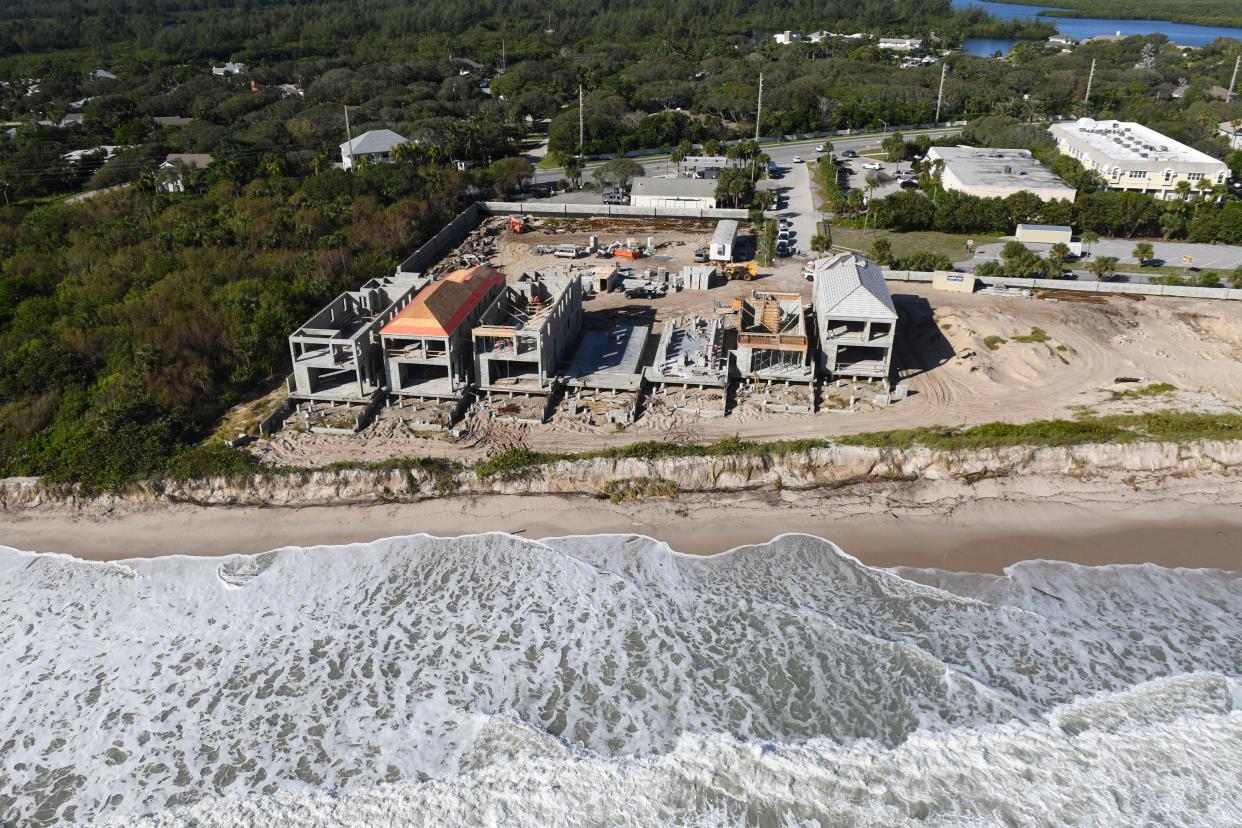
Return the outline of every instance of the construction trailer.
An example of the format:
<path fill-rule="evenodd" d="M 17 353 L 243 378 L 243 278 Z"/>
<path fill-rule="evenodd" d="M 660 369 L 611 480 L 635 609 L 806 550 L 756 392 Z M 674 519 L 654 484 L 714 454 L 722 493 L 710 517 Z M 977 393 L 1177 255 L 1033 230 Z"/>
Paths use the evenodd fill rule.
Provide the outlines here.
<path fill-rule="evenodd" d="M 472 333 L 477 386 L 485 401 L 494 402 L 500 397 L 498 413 L 525 421 L 545 422 L 551 414 L 553 394 L 559 389 L 557 366 L 577 337 L 582 321 L 582 284 L 579 275 L 564 276 L 537 276 L 529 281 L 506 285 L 484 313 Z"/>
<path fill-rule="evenodd" d="M 946 292 L 973 293 L 977 285 L 977 280 L 974 274 L 949 271 L 934 271 L 932 277 L 932 285 L 933 289 Z"/>
<path fill-rule="evenodd" d="M 296 400 L 333 403 L 369 403 L 384 386 L 385 378 L 377 332 L 395 316 L 401 307 L 429 280 L 419 274 L 397 274 L 392 276 L 369 280 L 359 290 L 342 293 L 289 336 L 292 371 L 287 381 L 290 398 Z"/>
<path fill-rule="evenodd" d="M 455 271 L 442 279 L 426 285 L 409 299 L 379 333 L 382 349 L 387 387 L 398 408 L 409 409 L 407 423 L 416 428 L 448 426 L 462 414 L 467 393 L 472 385 L 473 364 L 470 332 L 485 310 L 505 287 L 505 274 L 488 266 L 478 266 L 468 269 Z"/>
<path fill-rule="evenodd" d="M 644 375 L 652 385 L 652 399 L 671 409 L 691 412 L 707 417 L 723 416 L 727 412 L 730 377 L 730 358 L 726 327 L 721 317 L 692 316 L 668 320 L 664 324 L 653 362 Z"/>
<path fill-rule="evenodd" d="M 614 322 L 586 330 L 574 353 L 566 372 L 566 395 L 559 408 L 568 415 L 592 425 L 631 425 L 635 419 L 643 381 L 642 361 L 650 333 L 650 325 Z"/>
<path fill-rule="evenodd" d="M 710 261 L 727 262 L 732 262 L 734 254 L 734 247 L 739 225 L 736 220 L 723 220 L 718 223 L 709 247 L 709 257 Z"/>
<path fill-rule="evenodd" d="M 813 265 L 813 301 L 819 345 L 820 369 L 829 379 L 843 378 L 888 381 L 897 330 L 898 315 L 879 265 L 859 254 L 847 253 L 818 260 Z"/>
<path fill-rule="evenodd" d="M 800 294 L 753 291 L 751 296 L 736 299 L 734 305 L 738 311 L 737 347 L 734 352 L 734 373 L 741 379 L 745 393 L 758 397 L 763 410 L 781 413 L 815 413 L 815 365 L 812 357 L 807 313 Z"/>

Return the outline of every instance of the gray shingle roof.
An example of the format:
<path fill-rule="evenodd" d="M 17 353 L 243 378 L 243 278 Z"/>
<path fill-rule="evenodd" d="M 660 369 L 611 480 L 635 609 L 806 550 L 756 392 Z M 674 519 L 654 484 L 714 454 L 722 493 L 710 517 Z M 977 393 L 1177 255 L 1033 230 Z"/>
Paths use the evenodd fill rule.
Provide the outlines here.
<path fill-rule="evenodd" d="M 201 153 L 175 153 L 167 155 L 164 163 L 172 165 L 180 164 L 193 169 L 205 169 L 212 163 L 213 157 L 211 154 Z"/>
<path fill-rule="evenodd" d="M 350 142 L 342 143 L 341 148 L 344 152 L 347 147 L 352 147 L 351 155 L 355 155 L 390 152 L 397 145 L 410 143 L 408 139 L 388 129 L 381 129 L 366 132 L 356 137 Z"/>
<path fill-rule="evenodd" d="M 818 260 L 815 264 L 814 278 L 815 290 L 815 309 L 820 318 L 833 317 L 897 320 L 897 313 L 880 268 L 876 263 L 858 254 L 849 253 Z"/>
<path fill-rule="evenodd" d="M 714 198 L 717 181 L 708 179 L 636 177 L 632 181 L 631 196 L 640 196 L 694 198 Z"/>

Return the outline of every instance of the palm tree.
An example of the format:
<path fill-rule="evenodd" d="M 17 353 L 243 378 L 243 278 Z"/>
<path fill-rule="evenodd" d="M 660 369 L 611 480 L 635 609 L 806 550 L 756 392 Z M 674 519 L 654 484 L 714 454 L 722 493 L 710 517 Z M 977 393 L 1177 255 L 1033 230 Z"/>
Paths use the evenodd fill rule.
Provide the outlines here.
<path fill-rule="evenodd" d="M 1181 215 L 1173 211 L 1167 211 L 1161 214 L 1159 221 L 1164 239 L 1169 239 L 1174 235 L 1180 233 L 1185 227 L 1185 220 Z"/>
<path fill-rule="evenodd" d="M 322 170 L 330 163 L 330 157 L 328 151 L 324 150 L 319 150 L 312 158 L 310 162 L 310 166 L 313 174 L 317 176 L 321 174 Z"/>
<path fill-rule="evenodd" d="M 1180 198 L 1183 203 L 1180 207 L 1185 207 L 1190 198 L 1192 191 L 1192 186 L 1190 182 L 1184 179 L 1178 181 L 1174 187 L 1174 191 Z"/>
<path fill-rule="evenodd" d="M 867 223 L 870 219 L 872 211 L 872 197 L 879 184 L 875 179 L 870 178 L 865 182 L 865 187 L 867 191 L 866 208 L 866 212 L 864 222 L 864 231 L 867 227 Z"/>
<path fill-rule="evenodd" d="M 1118 261 L 1117 257 L 1103 256 L 1094 260 L 1087 268 L 1102 281 L 1107 281 L 1115 274 Z"/>
<path fill-rule="evenodd" d="M 155 192 L 157 181 L 155 171 L 148 167 L 141 170 L 135 180 L 134 185 L 135 189 L 144 193 L 151 194 Z"/>
<path fill-rule="evenodd" d="M 402 143 L 396 145 L 393 149 L 391 154 L 394 162 L 400 164 L 411 163 L 415 163 L 420 155 L 419 148 L 414 143 Z"/>
<path fill-rule="evenodd" d="M 758 177 L 758 170 L 762 169 L 766 170 L 770 160 L 770 156 L 762 152 L 757 152 L 753 158 L 752 165 L 752 181 Z"/>
<path fill-rule="evenodd" d="M 262 158 L 260 162 L 260 169 L 265 176 L 271 178 L 281 177 L 284 173 L 284 159 L 275 153 L 267 153 Z"/>
<path fill-rule="evenodd" d="M 1087 252 L 1089 256 L 1093 244 L 1099 241 L 1099 234 L 1092 230 L 1085 230 L 1082 234 L 1082 240 L 1087 246 Z"/>

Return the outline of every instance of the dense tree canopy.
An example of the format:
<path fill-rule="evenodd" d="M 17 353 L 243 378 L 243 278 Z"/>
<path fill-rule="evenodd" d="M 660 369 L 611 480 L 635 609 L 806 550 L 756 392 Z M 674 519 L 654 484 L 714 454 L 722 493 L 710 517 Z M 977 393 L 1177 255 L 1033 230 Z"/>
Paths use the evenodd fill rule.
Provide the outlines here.
<path fill-rule="evenodd" d="M 287 334 L 334 294 L 391 271 L 411 246 L 432 233 L 459 208 L 473 182 L 453 169 L 401 165 L 369 167 L 356 175 L 334 170 L 300 181 L 278 176 L 235 181 L 222 179 L 202 195 L 165 196 L 132 189 L 78 204 L 0 210 L 0 474 L 33 474 L 100 485 L 167 470 L 179 452 L 202 437 L 226 408 L 276 382 L 288 370 Z"/>

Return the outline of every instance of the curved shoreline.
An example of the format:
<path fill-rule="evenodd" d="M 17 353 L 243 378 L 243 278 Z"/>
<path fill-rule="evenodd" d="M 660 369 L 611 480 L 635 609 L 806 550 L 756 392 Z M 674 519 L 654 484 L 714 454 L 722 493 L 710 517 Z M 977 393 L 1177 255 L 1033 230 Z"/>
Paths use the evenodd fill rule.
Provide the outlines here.
<path fill-rule="evenodd" d="M 644 534 L 691 554 L 709 554 L 794 531 L 826 538 L 866 564 L 996 572 L 1017 561 L 1042 558 L 1092 564 L 1143 563 L 1242 570 L 1242 440 L 947 451 L 836 446 L 783 454 L 560 461 L 482 477 L 472 470 L 447 477 L 427 469 L 371 471 L 345 470 L 135 486 L 123 494 L 89 497 L 47 488 L 33 479 L 0 480 L 0 545 L 102 560 L 182 554 L 213 555 L 262 552 L 281 547 L 355 543 L 414 533 L 451 536 L 498 530 L 532 538 L 592 534 Z"/>
<path fill-rule="evenodd" d="M 1161 566 L 1242 570 L 1242 508 L 1229 498 L 1242 496 L 1232 481 L 1183 481 L 1181 488 L 1135 492 L 1104 482 L 1075 484 L 1072 491 L 1053 492 L 1063 480 L 1030 478 L 1021 486 L 993 480 L 980 484 L 891 483 L 862 486 L 847 492 L 830 490 L 703 493 L 618 503 L 583 495 L 490 495 L 432 499 L 409 503 L 288 508 L 171 506 L 126 512 L 110 517 L 71 515 L 55 509 L 0 516 L 0 543 L 17 548 L 102 560 L 182 554 L 215 555 L 262 552 L 285 546 L 310 546 L 367 542 L 390 536 L 417 533 L 451 536 L 498 530 L 534 539 L 577 534 L 645 534 L 688 554 L 711 554 L 794 531 L 825 537 L 865 564 L 999 573 L 1012 564 L 1029 559 L 1065 560 L 1087 565 L 1155 563 Z"/>

